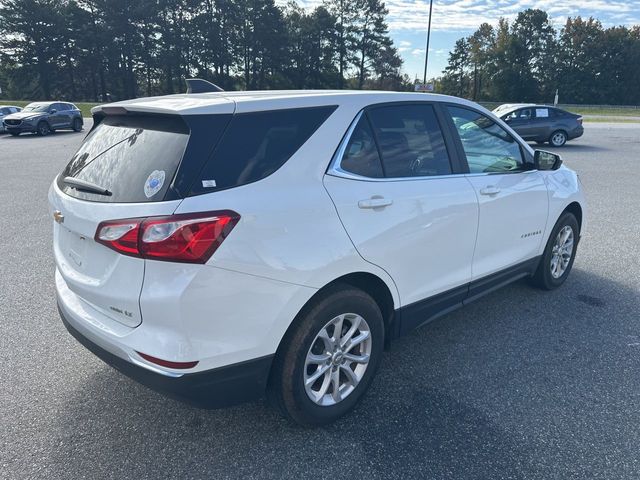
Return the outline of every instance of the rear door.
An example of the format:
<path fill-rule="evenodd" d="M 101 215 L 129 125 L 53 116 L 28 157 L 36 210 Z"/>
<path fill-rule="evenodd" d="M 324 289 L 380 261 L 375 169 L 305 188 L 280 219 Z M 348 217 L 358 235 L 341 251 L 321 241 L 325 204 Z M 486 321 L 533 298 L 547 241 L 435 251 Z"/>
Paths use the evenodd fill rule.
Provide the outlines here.
<path fill-rule="evenodd" d="M 101 221 L 172 214 L 181 201 L 174 192 L 179 170 L 190 169 L 199 171 L 200 166 L 197 162 L 206 160 L 204 153 L 210 151 L 210 146 L 202 147 L 202 139 L 190 142 L 191 129 L 179 116 L 156 117 L 143 115 L 126 116 L 108 116 L 93 129 L 52 187 L 49 196 L 54 220 L 54 252 L 57 269 L 70 290 L 77 295 L 79 300 L 118 322 L 133 327 L 142 321 L 139 300 L 145 269 L 145 260 L 120 254 L 95 241 L 94 237 Z M 75 189 L 63 180 L 67 177 L 87 181 L 109 190 L 110 195 L 103 195 Z M 230 116 L 226 116 L 219 122 L 198 117 L 201 125 L 206 124 L 210 139 L 219 138 Z"/>
<path fill-rule="evenodd" d="M 548 140 L 552 133 L 554 124 L 557 120 L 552 109 L 544 107 L 534 107 L 535 119 L 534 121 L 536 138 L 543 140 Z"/>
<path fill-rule="evenodd" d="M 548 208 L 548 196 L 546 184 L 540 172 L 533 170 L 531 162 L 523 148 L 508 132 L 486 115 L 470 108 L 450 104 L 447 109 L 460 138 L 459 148 L 464 152 L 469 169 L 468 180 L 475 190 L 479 203 L 479 224 L 477 242 L 473 259 L 473 279 L 475 280 L 534 258 L 540 248 L 547 220 Z"/>
<path fill-rule="evenodd" d="M 59 111 L 62 113 L 61 128 L 71 128 L 72 124 L 73 114 L 72 105 L 65 103 L 60 103 L 61 110 Z"/>
<path fill-rule="evenodd" d="M 325 186 L 336 206 L 340 218 L 359 253 L 366 260 L 386 270 L 397 284 L 403 306 L 414 304 L 420 311 L 422 300 L 447 291 L 445 302 L 460 303 L 466 294 L 466 285 L 471 277 L 471 264 L 477 229 L 478 207 L 474 189 L 460 172 L 441 126 L 441 118 L 432 104 L 424 103 L 371 107 L 359 115 L 344 140 L 324 181 Z M 423 310 L 416 318 L 418 322 L 428 320 L 428 312 Z"/>
<path fill-rule="evenodd" d="M 505 117 L 505 120 L 509 125 L 513 129 L 524 139 L 532 139 L 537 135 L 534 120 L 533 108 L 526 107 L 515 111 Z"/>

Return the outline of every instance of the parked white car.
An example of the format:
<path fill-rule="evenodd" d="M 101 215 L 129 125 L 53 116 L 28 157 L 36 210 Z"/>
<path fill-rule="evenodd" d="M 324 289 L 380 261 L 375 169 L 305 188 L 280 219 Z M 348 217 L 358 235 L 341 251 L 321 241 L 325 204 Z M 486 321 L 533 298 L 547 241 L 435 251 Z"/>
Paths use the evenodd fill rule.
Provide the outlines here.
<path fill-rule="evenodd" d="M 527 277 L 544 290 L 560 286 L 569 275 L 585 220 L 585 203 L 578 178 L 554 153 L 535 152 L 502 121 L 475 103 L 447 96 L 413 93 L 322 91 L 192 93 L 139 99 L 94 108 L 95 127 L 48 192 L 54 221 L 55 282 L 60 313 L 68 330 L 99 357 L 142 383 L 198 405 L 218 407 L 267 395 L 285 415 L 304 426 L 331 422 L 353 408 L 367 390 L 380 363 L 384 346 L 395 338 L 512 281 Z"/>
<path fill-rule="evenodd" d="M 18 113 L 22 110 L 20 107 L 9 105 L 0 105 L 0 133 L 7 131 L 4 124 L 4 117 L 5 117 L 14 113 Z"/>

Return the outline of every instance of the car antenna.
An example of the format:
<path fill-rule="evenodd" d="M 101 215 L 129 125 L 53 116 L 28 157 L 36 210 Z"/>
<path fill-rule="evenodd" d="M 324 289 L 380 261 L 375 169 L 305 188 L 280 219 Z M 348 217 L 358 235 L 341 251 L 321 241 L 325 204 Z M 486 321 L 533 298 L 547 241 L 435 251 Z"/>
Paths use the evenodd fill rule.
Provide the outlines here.
<path fill-rule="evenodd" d="M 208 81 L 201 79 L 196 78 L 192 79 L 185 79 L 187 86 L 187 94 L 198 93 L 224 92 L 224 90 L 218 86 Z"/>

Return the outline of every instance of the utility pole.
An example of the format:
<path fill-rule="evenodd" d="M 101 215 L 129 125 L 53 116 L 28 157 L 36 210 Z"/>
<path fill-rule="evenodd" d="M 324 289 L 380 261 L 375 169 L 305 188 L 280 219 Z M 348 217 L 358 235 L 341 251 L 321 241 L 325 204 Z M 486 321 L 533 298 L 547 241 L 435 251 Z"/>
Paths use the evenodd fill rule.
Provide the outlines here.
<path fill-rule="evenodd" d="M 425 61 L 424 75 L 423 79 L 423 83 L 426 84 L 427 78 L 427 72 L 429 53 L 430 37 L 431 23 L 433 3 L 433 0 L 430 0 L 429 16 L 428 21 L 427 40 L 426 44 Z"/>

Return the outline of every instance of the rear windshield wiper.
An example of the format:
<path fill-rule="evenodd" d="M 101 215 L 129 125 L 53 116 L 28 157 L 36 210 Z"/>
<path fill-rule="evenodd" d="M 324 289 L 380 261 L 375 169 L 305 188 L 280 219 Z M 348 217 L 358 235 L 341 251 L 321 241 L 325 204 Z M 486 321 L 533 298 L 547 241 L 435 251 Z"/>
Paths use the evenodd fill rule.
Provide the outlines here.
<path fill-rule="evenodd" d="M 83 191 L 91 193 L 95 193 L 100 195 L 111 196 L 112 192 L 105 188 L 93 183 L 68 176 L 63 179 L 64 183 L 79 191 Z"/>

